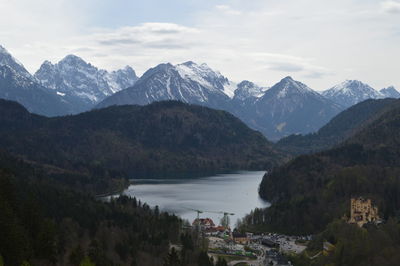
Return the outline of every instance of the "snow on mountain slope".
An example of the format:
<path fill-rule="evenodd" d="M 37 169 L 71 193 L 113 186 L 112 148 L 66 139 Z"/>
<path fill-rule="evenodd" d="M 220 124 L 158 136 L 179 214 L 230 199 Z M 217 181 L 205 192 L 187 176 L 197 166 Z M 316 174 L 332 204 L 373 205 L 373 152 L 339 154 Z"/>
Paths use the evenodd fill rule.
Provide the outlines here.
<path fill-rule="evenodd" d="M 128 66 L 123 69 L 111 72 L 100 69 L 86 62 L 81 58 L 74 55 L 68 55 L 58 63 L 54 64 L 46 60 L 35 74 L 35 78 L 40 81 L 43 86 L 56 90 L 59 93 L 72 97 L 79 98 L 76 100 L 84 101 L 88 106 L 92 106 L 100 101 L 113 94 L 134 84 L 138 78 L 132 68 Z"/>
<path fill-rule="evenodd" d="M 16 101 L 23 105 L 31 112 L 48 116 L 63 115 L 71 112 L 70 105 L 68 99 L 62 98 L 53 91 L 39 84 L 35 78 L 26 70 L 24 66 L 7 51 L 4 47 L 0 46 L 0 98 Z"/>
<path fill-rule="evenodd" d="M 210 90 L 218 90 L 222 91 L 231 98 L 233 98 L 236 88 L 236 84 L 230 81 L 221 74 L 220 72 L 212 70 L 208 65 L 204 63 L 200 65 L 190 61 L 184 63 L 176 65 L 176 69 L 180 75 L 184 79 L 189 79 L 200 84 L 202 86 Z"/>
<path fill-rule="evenodd" d="M 322 95 L 335 102 L 346 107 L 349 107 L 353 105 L 363 101 L 367 99 L 373 99 L 384 98 L 385 96 L 381 93 L 377 91 L 367 84 L 360 81 L 354 80 L 347 80 L 339 84 L 326 91 L 322 92 Z"/>
<path fill-rule="evenodd" d="M 332 117 L 344 109 L 342 106 L 338 105 L 322 96 L 318 93 L 302 83 L 294 80 L 290 77 L 286 77 L 266 91 L 264 95 L 256 100 L 251 115 L 247 115 L 252 118 L 253 127 L 261 131 L 271 139 L 276 140 L 283 136 L 295 133 L 300 133 L 304 134 L 318 130 L 323 125 L 329 121 Z"/>
<path fill-rule="evenodd" d="M 40 85 L 32 76 L 26 74 L 26 72 L 16 71 L 15 68 L 8 65 L 0 65 L 0 98 L 15 101 L 23 105 L 31 112 L 47 116 L 52 116 L 63 115 L 71 112 L 69 104 L 67 100 L 62 99 L 53 91 Z"/>
<path fill-rule="evenodd" d="M 268 88 L 260 87 L 252 82 L 245 80 L 237 84 L 237 88 L 234 92 L 234 99 L 240 100 L 242 101 L 250 98 L 258 98 L 262 96 Z"/>
<path fill-rule="evenodd" d="M 32 76 L 19 61 L 12 56 L 4 47 L 0 45 L 0 65 L 6 65 L 13 69 L 18 74 L 27 78 L 32 78 Z"/>
<path fill-rule="evenodd" d="M 131 104 L 135 104 L 144 105 L 155 101 L 170 100 L 177 100 L 189 103 L 201 104 L 220 109 L 223 106 L 233 97 L 236 86 L 218 72 L 214 71 L 205 64 L 199 65 L 190 61 L 178 65 L 166 64 L 162 64 L 150 69 L 136 82 L 134 86 L 119 92 L 100 103 L 97 107 L 103 107 L 112 105 Z"/>
<path fill-rule="evenodd" d="M 389 86 L 391 87 L 384 88 L 379 91 L 383 96 L 384 94 L 384 97 L 389 98 L 400 98 L 400 92 L 397 91 L 394 87 L 395 86 Z"/>

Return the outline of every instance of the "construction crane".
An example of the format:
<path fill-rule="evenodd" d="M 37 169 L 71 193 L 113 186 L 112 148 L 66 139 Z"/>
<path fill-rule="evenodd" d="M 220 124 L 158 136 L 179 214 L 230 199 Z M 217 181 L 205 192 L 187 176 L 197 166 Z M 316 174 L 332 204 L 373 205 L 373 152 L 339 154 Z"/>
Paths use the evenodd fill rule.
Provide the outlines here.
<path fill-rule="evenodd" d="M 199 231 L 200 229 L 200 213 L 210 213 L 223 214 L 222 223 L 221 225 L 225 227 L 225 228 L 229 227 L 229 216 L 231 215 L 235 215 L 234 213 L 219 211 L 206 211 L 194 209 L 188 208 L 185 209 L 191 210 L 197 212 L 197 226 Z"/>
<path fill-rule="evenodd" d="M 203 211 L 195 209 L 187 208 L 186 209 L 197 212 L 197 221 L 196 219 L 197 223 L 197 230 L 200 231 L 200 214 L 205 212 Z"/>
<path fill-rule="evenodd" d="M 234 213 L 219 211 L 220 212 L 214 211 L 207 211 L 195 209 L 188 208 L 184 208 L 193 211 L 195 211 L 197 214 L 197 221 L 196 226 L 197 228 L 198 238 L 197 240 L 199 244 L 200 240 L 203 244 L 203 248 L 205 247 L 204 236 L 204 232 L 202 232 L 200 222 L 200 214 L 203 213 L 212 213 L 223 214 L 222 225 L 225 229 L 229 227 L 229 215 L 234 215 Z M 201 240 L 202 238 L 203 240 L 203 241 Z"/>
<path fill-rule="evenodd" d="M 220 212 L 214 211 L 208 211 L 206 212 L 213 213 L 223 214 L 223 219 L 222 217 L 221 225 L 226 228 L 230 227 L 229 226 L 229 215 L 235 215 L 234 213 L 219 211 Z"/>

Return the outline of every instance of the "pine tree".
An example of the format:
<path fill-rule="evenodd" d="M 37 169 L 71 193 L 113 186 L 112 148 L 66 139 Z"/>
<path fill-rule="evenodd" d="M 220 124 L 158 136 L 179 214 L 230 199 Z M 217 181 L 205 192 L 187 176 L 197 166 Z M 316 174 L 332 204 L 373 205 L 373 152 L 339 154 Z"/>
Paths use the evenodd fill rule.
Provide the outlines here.
<path fill-rule="evenodd" d="M 207 252 L 203 251 L 201 252 L 200 252 L 198 260 L 198 265 L 201 266 L 213 266 L 213 262 L 212 261 L 207 254 Z"/>
<path fill-rule="evenodd" d="M 175 249 L 176 248 L 172 248 L 169 254 L 168 254 L 166 259 L 164 263 L 164 266 L 180 266 L 180 260 L 178 254 Z"/>

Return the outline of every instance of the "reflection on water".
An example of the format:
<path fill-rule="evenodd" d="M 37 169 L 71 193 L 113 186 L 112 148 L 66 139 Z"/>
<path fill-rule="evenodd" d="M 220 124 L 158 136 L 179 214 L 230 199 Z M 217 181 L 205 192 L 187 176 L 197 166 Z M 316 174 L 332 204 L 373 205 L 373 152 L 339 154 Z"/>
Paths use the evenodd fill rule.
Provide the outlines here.
<path fill-rule="evenodd" d="M 196 209 L 204 211 L 219 211 L 236 213 L 231 218 L 231 225 L 235 225 L 237 219 L 243 217 L 256 207 L 266 207 L 270 205 L 258 197 L 258 187 L 265 172 L 254 172 L 245 171 L 232 174 L 225 174 L 193 179 L 134 179 L 133 184 L 123 193 L 132 196 L 134 196 L 144 202 L 153 207 L 157 205 L 162 210 L 174 213 L 191 222 L 198 214 L 190 209 Z M 209 213 L 205 212 L 199 217 L 211 217 L 216 224 L 222 218 L 223 214 Z"/>

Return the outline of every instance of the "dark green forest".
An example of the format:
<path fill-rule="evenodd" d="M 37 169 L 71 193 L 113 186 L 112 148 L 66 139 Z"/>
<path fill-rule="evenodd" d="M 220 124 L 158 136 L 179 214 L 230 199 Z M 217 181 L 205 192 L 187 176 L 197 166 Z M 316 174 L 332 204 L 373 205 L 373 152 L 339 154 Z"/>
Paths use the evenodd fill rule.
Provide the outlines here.
<path fill-rule="evenodd" d="M 326 229 L 315 237 L 308 246 L 307 250 L 302 255 L 290 257 L 296 266 L 350 265 L 357 266 L 362 266 L 366 265 L 373 266 L 394 266 L 399 265 L 400 259 L 400 225 L 398 220 L 389 219 L 386 223 L 378 227 L 371 225 L 361 228 L 353 224 L 348 224 L 341 220 L 337 220 L 329 224 Z M 317 255 L 322 249 L 323 243 L 326 241 L 334 245 L 334 249 L 324 255 L 317 256 L 312 259 L 313 255 Z"/>
<path fill-rule="evenodd" d="M 357 104 L 340 113 L 336 116 L 324 126 L 316 132 L 305 135 L 291 135 L 277 142 L 276 147 L 294 155 L 306 154 L 325 150 L 333 147 L 341 143 L 355 134 L 360 130 L 382 114 L 387 111 L 398 102 L 394 99 L 387 98 L 385 99 L 370 99 Z"/>
<path fill-rule="evenodd" d="M 83 113 L 78 115 L 54 118 L 48 118 L 32 114 L 17 103 L 1 100 L 0 105 L 1 116 L 0 121 L 0 144 L 2 148 L 15 155 L 19 155 L 26 159 L 71 170 L 90 173 L 94 169 L 105 169 L 130 177 L 140 177 L 161 176 L 186 173 L 217 172 L 252 169 L 262 170 L 269 169 L 285 158 L 283 154 L 275 150 L 271 144 L 258 132 L 251 130 L 238 119 L 226 112 L 172 101 L 154 103 L 147 106 L 118 106 Z"/>
<path fill-rule="evenodd" d="M 225 260 L 212 261 L 192 231 L 184 226 L 180 218 L 160 211 L 157 206 L 152 208 L 136 199 L 123 196 L 107 201 L 93 196 L 98 194 L 119 191 L 129 184 L 128 179 L 136 174 L 171 174 L 173 170 L 182 173 L 190 170 L 203 171 L 217 171 L 247 168 L 270 167 L 283 157 L 272 149 L 272 145 L 260 134 L 247 128 L 239 120 L 224 112 L 175 102 L 158 103 L 145 107 L 132 106 L 112 107 L 75 116 L 48 118 L 32 114 L 17 103 L 0 100 L 0 108 L 2 113 L 0 127 L 1 143 L 0 158 L 0 264 L 16 265 L 176 265 L 225 266 Z M 170 249 L 171 244 L 180 245 L 180 250 Z"/>
<path fill-rule="evenodd" d="M 33 265 L 78 265 L 86 259 L 97 265 L 163 265 L 163 257 L 168 253 L 168 246 L 170 242 L 179 242 L 181 220 L 175 216 L 160 212 L 135 199 L 131 199 L 123 196 L 109 202 L 102 202 L 86 194 L 77 192 L 67 185 L 46 176 L 44 172 L 37 171 L 37 168 L 17 159 L 9 157 L 6 167 L 1 166 L 0 173 L 0 253 L 6 265 L 20 265 L 24 260 Z"/>
<path fill-rule="evenodd" d="M 348 213 L 350 197 L 355 196 L 362 196 L 369 197 L 375 201 L 385 219 L 399 216 L 400 196 L 400 131 L 400 103 L 397 101 L 395 106 L 362 129 L 355 135 L 337 147 L 326 151 L 310 155 L 302 155 L 282 166 L 265 175 L 261 184 L 259 192 L 262 197 L 272 202 L 271 208 L 264 210 L 255 210 L 255 215 L 259 217 L 256 221 L 265 219 L 266 223 L 259 223 L 271 229 L 291 233 L 301 234 L 316 233 L 322 231 L 328 223 Z"/>
<path fill-rule="evenodd" d="M 180 266 L 189 265 L 212 266 L 216 265 L 221 266 L 227 265 L 225 261 L 219 260 L 214 263 L 198 245 L 197 234 L 182 226 L 183 222 L 180 218 L 160 211 L 156 205 L 153 209 L 136 199 L 125 196 L 120 196 L 108 201 L 101 200 L 80 191 L 81 187 L 74 187 L 75 183 L 65 182 L 66 176 L 59 178 L 46 168 L 36 164 L 31 164 L 25 161 L 2 152 L 0 158 L 0 265 L 15 266 L 26 265 L 75 265 L 96 266 L 129 265 L 162 265 L 167 266 L 171 265 Z M 182 247 L 180 251 L 170 250 L 170 244 L 177 244 Z M 75 176 L 68 174 L 71 179 Z"/>
<path fill-rule="evenodd" d="M 390 104 L 357 128 L 353 128 L 356 133 L 334 148 L 309 155 L 302 155 L 281 166 L 275 168 L 264 176 L 259 189 L 260 196 L 272 202 L 272 206 L 266 209 L 254 209 L 242 222 L 242 227 L 255 231 L 268 231 L 299 235 L 311 234 L 316 235 L 308 246 L 307 250 L 299 256 L 294 256 L 290 259 L 297 265 L 399 265 L 400 241 L 400 101 L 396 100 Z M 362 228 L 344 222 L 350 213 L 350 198 L 359 196 L 370 198 L 379 209 L 379 214 L 385 223 L 379 225 L 368 225 Z M 324 241 L 328 241 L 336 246 L 329 254 L 312 257 L 320 252 Z"/>

